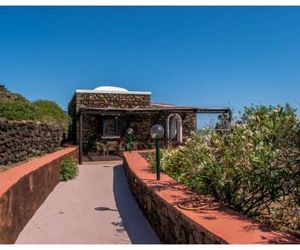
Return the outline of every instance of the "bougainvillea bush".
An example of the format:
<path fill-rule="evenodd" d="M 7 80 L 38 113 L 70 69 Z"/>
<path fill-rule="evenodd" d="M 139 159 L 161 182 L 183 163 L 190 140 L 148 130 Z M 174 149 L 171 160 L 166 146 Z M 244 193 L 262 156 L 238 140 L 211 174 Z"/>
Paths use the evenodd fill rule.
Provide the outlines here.
<path fill-rule="evenodd" d="M 288 104 L 286 106 L 252 106 L 245 109 L 240 122 L 232 125 L 230 130 L 205 130 L 194 134 L 184 145 L 176 149 L 167 150 L 163 151 L 162 164 L 163 170 L 176 179 L 188 185 L 194 190 L 202 193 L 211 194 L 220 200 L 232 205 L 236 209 L 244 214 L 264 221 L 273 223 L 277 226 L 290 230 L 295 233 L 300 231 L 300 165 L 299 136 L 299 121 L 294 110 Z"/>

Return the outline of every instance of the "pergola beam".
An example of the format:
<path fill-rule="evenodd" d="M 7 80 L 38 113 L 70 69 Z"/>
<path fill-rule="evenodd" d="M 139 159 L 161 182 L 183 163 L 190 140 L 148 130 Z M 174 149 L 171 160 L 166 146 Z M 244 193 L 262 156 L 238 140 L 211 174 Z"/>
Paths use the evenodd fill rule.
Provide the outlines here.
<path fill-rule="evenodd" d="M 81 113 L 90 114 L 101 114 L 105 113 L 106 114 L 108 113 L 117 115 L 121 113 L 132 114 L 136 113 L 161 112 L 189 112 L 193 111 L 197 113 L 231 113 L 231 110 L 228 108 L 191 108 L 188 107 L 184 108 L 178 107 L 180 108 L 158 108 L 154 109 L 148 108 L 141 108 L 137 109 L 131 108 L 126 109 L 110 108 L 81 108 L 79 112 Z"/>
<path fill-rule="evenodd" d="M 204 108 L 198 108 L 197 111 L 197 113 L 229 113 L 232 111 L 228 108 L 206 108 L 208 109 Z"/>
<path fill-rule="evenodd" d="M 206 108 L 208 109 L 204 108 L 198 108 L 197 111 L 197 113 L 208 114 L 218 114 L 225 113 L 229 114 L 229 122 L 231 122 L 232 118 L 232 112 L 230 108 Z"/>

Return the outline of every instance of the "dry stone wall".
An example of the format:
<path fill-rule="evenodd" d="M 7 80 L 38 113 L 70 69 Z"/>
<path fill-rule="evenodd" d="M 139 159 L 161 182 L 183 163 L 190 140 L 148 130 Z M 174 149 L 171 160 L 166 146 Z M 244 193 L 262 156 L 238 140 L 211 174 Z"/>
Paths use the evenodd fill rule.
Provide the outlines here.
<path fill-rule="evenodd" d="M 72 124 L 69 131 L 69 138 L 72 139 L 75 144 L 79 144 L 79 119 L 78 112 L 80 108 L 137 108 L 151 107 L 151 95 L 143 94 L 125 94 L 91 93 L 76 93 L 70 102 L 68 110 L 69 115 L 72 117 Z M 126 129 L 131 126 L 134 130 L 133 140 L 140 145 L 135 149 L 142 149 L 151 148 L 154 146 L 154 142 L 150 136 L 150 128 L 155 124 L 159 124 L 165 127 L 166 118 L 168 113 L 161 111 L 154 112 L 149 111 L 148 113 L 132 114 L 124 113 L 120 113 L 119 122 L 120 139 L 127 142 Z M 98 131 L 96 114 L 83 114 L 82 140 L 84 153 L 89 151 L 95 149 L 95 141 L 102 138 L 94 131 Z M 188 112 L 181 112 L 183 111 L 174 112 L 181 116 L 182 120 L 182 138 L 184 143 L 189 138 L 192 132 L 196 130 L 196 113 L 192 110 Z M 165 136 L 165 140 L 162 140 L 162 145 L 167 144 L 167 139 Z"/>
<path fill-rule="evenodd" d="M 76 100 L 77 106 L 78 108 L 87 107 L 106 108 L 110 107 L 117 108 L 127 108 L 146 107 L 150 105 L 150 95 L 142 94 L 119 94 L 97 93 L 77 93 L 76 96 Z"/>
<path fill-rule="evenodd" d="M 0 120 L 0 165 L 10 165 L 19 162 L 23 161 L 31 157 L 42 155 L 53 151 L 60 147 L 62 144 L 64 136 L 64 130 L 62 126 L 51 124 L 42 123 L 30 121 L 18 121 Z"/>
<path fill-rule="evenodd" d="M 79 133 L 79 121 L 78 112 L 80 108 L 133 108 L 140 107 L 138 108 L 148 107 L 151 102 L 151 95 L 143 94 L 122 94 L 100 93 L 76 93 L 73 97 L 69 104 L 68 109 L 68 113 L 72 118 L 72 124 L 69 129 L 69 138 L 73 140 L 74 143 L 78 143 Z"/>
<path fill-rule="evenodd" d="M 155 141 L 151 138 L 150 133 L 150 128 L 155 124 L 159 124 L 165 127 L 166 117 L 163 113 L 148 112 L 148 113 L 124 115 L 119 116 L 119 129 L 121 138 L 124 142 L 128 141 L 126 132 L 128 127 L 133 128 L 134 132 L 133 137 L 133 141 L 136 149 L 152 149 L 155 145 Z M 84 153 L 87 153 L 88 151 L 93 150 L 93 146 L 96 140 L 100 140 L 102 138 L 94 131 L 97 131 L 97 117 L 93 114 L 84 114 L 83 117 L 83 142 L 82 140 Z M 182 112 L 177 114 L 181 116 L 183 125 L 183 129 L 182 133 L 184 142 L 190 137 L 192 132 L 196 130 L 196 113 L 192 112 Z M 161 145 L 163 146 L 168 142 L 164 138 L 161 142 Z"/>
<path fill-rule="evenodd" d="M 138 204 L 158 236 L 163 243 L 172 244 L 222 244 L 226 242 L 207 231 L 201 229 L 196 223 L 189 219 L 184 218 L 176 209 L 173 205 L 165 201 L 158 196 L 156 192 L 160 190 L 160 187 L 151 189 L 144 184 L 142 180 L 137 177 L 130 167 L 125 156 L 124 158 L 123 165 L 129 186 Z M 167 188 L 162 186 L 162 189 Z"/>
<path fill-rule="evenodd" d="M 194 112 L 189 112 L 187 113 L 179 113 L 182 119 L 182 132 L 183 142 L 184 142 L 190 137 L 192 132 L 195 132 L 197 128 L 196 121 L 196 113 Z"/>

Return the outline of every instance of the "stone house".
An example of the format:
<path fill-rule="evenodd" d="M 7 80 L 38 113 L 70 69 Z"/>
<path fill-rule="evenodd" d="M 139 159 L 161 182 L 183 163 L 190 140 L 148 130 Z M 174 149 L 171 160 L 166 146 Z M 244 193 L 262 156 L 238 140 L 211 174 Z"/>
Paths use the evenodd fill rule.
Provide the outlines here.
<path fill-rule="evenodd" d="M 201 109 L 197 107 L 179 106 L 151 102 L 151 92 L 133 91 L 129 91 L 123 88 L 107 86 L 103 86 L 90 90 L 77 89 L 69 105 L 68 110 L 69 114 L 72 118 L 72 124 L 70 130 L 70 135 L 74 143 L 80 145 L 80 156 L 92 153 L 101 154 L 116 154 L 126 148 L 128 137 L 126 132 L 128 128 L 134 129 L 133 138 L 133 144 L 135 149 L 145 149 L 154 147 L 154 142 L 149 133 L 151 127 L 155 124 L 159 124 L 163 126 L 165 130 L 165 136 L 162 141 L 163 146 L 170 145 L 178 145 L 185 142 L 192 132 L 196 130 L 197 120 L 197 113 L 218 113 L 229 112 L 229 109 Z"/>

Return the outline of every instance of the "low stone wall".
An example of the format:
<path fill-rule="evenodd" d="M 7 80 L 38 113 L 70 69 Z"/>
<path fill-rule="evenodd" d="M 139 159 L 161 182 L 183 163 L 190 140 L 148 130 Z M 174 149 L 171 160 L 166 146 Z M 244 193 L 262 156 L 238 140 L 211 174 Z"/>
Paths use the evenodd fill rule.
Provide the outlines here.
<path fill-rule="evenodd" d="M 295 243 L 299 244 L 300 240 L 293 237 L 285 233 L 273 230 L 269 227 L 261 224 L 242 216 L 228 207 L 223 206 L 217 202 L 204 204 L 207 205 L 197 210 L 188 210 L 180 208 L 179 204 L 192 198 L 195 194 L 185 186 L 175 181 L 168 176 L 162 173 L 160 182 L 155 180 L 155 173 L 151 171 L 146 160 L 137 152 L 124 152 L 124 166 L 130 188 L 138 203 L 162 242 L 167 243 L 176 243 L 193 244 L 197 243 L 204 244 L 260 244 L 283 243 Z"/>
<path fill-rule="evenodd" d="M 24 227 L 54 188 L 60 182 L 60 167 L 61 161 L 65 156 L 69 155 L 78 160 L 78 152 L 77 147 L 72 146 L 46 155 L 12 168 L 4 172 L 0 173 L 0 243 L 14 243 Z"/>
<path fill-rule="evenodd" d="M 43 123 L 28 121 L 12 121 L 1 119 L 0 122 L 0 165 L 10 165 L 14 163 L 20 162 L 34 156 L 39 156 L 53 151 L 62 145 L 64 129 L 61 126 Z"/>

